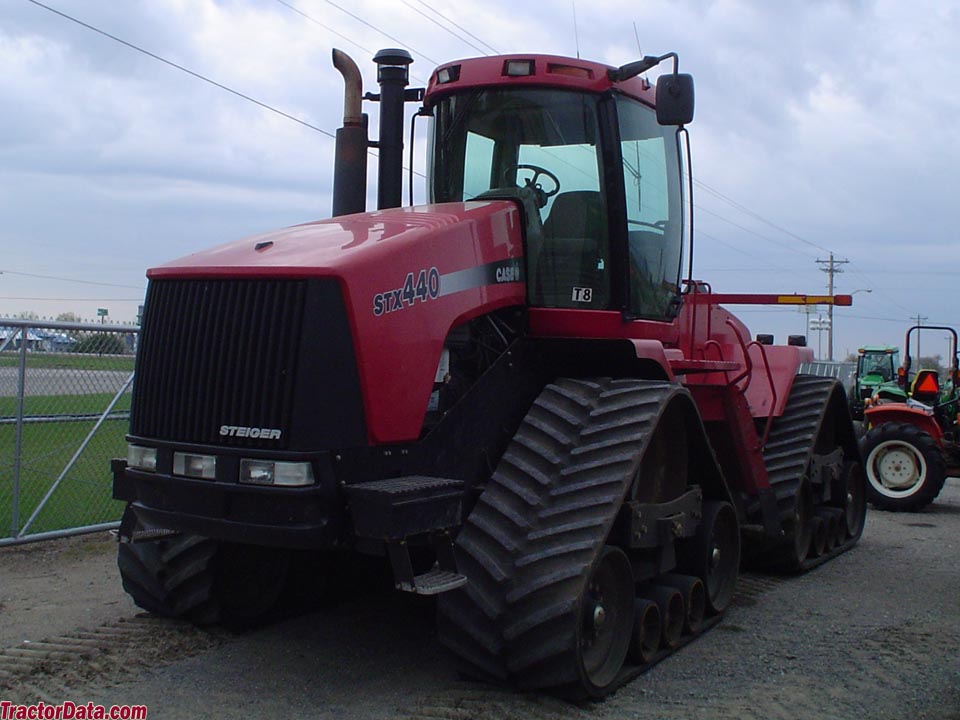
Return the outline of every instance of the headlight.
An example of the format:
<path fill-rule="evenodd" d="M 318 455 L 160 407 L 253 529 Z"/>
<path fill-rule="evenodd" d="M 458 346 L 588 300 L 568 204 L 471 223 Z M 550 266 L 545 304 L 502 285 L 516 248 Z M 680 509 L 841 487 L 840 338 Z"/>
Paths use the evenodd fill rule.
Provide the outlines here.
<path fill-rule="evenodd" d="M 314 478 L 311 464 L 307 462 L 298 463 L 263 460 L 242 459 L 240 469 L 240 482 L 247 484 L 269 485 L 293 487 L 298 486 L 305 486 L 314 484 Z"/>
<path fill-rule="evenodd" d="M 156 472 L 157 454 L 157 449 L 134 445 L 128 445 L 128 451 L 127 462 L 129 467 L 140 470 L 152 472 Z"/>
<path fill-rule="evenodd" d="M 181 476 L 202 479 L 215 479 L 216 473 L 216 458 L 213 456 L 199 455 L 175 452 L 173 462 L 173 474 Z"/>

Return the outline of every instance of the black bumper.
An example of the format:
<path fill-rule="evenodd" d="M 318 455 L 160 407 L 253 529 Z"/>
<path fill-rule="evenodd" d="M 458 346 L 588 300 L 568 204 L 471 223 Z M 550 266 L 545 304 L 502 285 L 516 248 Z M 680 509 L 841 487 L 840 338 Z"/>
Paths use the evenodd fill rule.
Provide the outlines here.
<path fill-rule="evenodd" d="M 192 479 L 129 469 L 123 459 L 112 462 L 114 498 L 130 503 L 139 520 L 147 527 L 167 528 L 233 542 L 296 548 L 331 548 L 338 545 L 343 527 L 344 508 L 342 500 L 334 488 L 320 485 L 302 488 L 284 488 L 253 486 Z"/>

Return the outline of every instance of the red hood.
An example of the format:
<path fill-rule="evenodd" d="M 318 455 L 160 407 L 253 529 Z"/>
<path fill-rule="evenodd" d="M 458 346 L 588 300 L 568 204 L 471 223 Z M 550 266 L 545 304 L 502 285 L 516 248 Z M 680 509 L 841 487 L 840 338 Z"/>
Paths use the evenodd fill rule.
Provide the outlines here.
<path fill-rule="evenodd" d="M 154 278 L 268 275 L 272 277 L 309 277 L 337 275 L 356 267 L 360 263 L 395 262 L 397 254 L 420 243 L 429 235 L 441 242 L 446 235 L 440 230 L 465 222 L 480 221 L 516 207 L 508 201 L 482 202 L 473 201 L 392 209 L 338 217 L 295 226 L 250 237 L 195 253 L 148 270 L 147 277 Z M 515 246 L 512 233 L 494 235 L 494 244 L 504 244 L 505 255 L 518 256 L 521 248 Z"/>
<path fill-rule="evenodd" d="M 302 279 L 333 276 L 341 286 L 350 326 L 363 396 L 368 435 L 374 444 L 415 440 L 421 431 L 444 343 L 452 327 L 498 308 L 525 303 L 526 289 L 523 277 L 522 214 L 512 201 L 475 201 L 362 213 L 296 226 L 199 252 L 148 271 L 149 279 L 281 278 Z"/>

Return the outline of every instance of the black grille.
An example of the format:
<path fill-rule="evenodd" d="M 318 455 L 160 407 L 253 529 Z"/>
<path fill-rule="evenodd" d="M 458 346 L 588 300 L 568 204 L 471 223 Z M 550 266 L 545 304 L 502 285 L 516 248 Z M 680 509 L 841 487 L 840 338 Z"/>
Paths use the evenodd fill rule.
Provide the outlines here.
<path fill-rule="evenodd" d="M 342 297 L 335 280 L 161 280 L 150 281 L 142 327 L 131 417 L 131 433 L 135 436 L 190 443 L 255 448 L 311 450 L 359 442 L 365 437 L 354 355 Z M 220 433 L 221 425 L 282 430 L 281 438 L 254 438 Z M 341 424 L 344 403 L 350 407 L 348 424 Z"/>

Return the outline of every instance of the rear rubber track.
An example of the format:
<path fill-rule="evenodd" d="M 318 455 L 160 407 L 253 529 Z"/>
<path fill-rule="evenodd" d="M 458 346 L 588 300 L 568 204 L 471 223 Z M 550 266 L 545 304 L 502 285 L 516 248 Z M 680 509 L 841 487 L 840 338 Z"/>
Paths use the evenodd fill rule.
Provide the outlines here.
<path fill-rule="evenodd" d="M 769 482 L 775 494 L 781 523 L 788 537 L 793 531 L 792 522 L 797 510 L 798 493 L 807 475 L 818 441 L 822 434 L 837 434 L 844 449 L 844 462 L 858 465 L 862 481 L 862 464 L 856 444 L 851 420 L 846 412 L 845 399 L 841 385 L 833 378 L 799 375 L 795 379 L 783 415 L 774 421 L 764 451 L 764 459 L 769 475 Z M 854 546 L 862 533 L 862 516 L 854 534 L 847 533 L 844 542 L 814 558 L 809 554 L 798 564 L 781 548 L 774 548 L 763 553 L 761 564 L 788 571 L 805 572 L 833 558 Z M 832 500 L 830 504 L 816 504 L 815 509 L 825 507 L 838 507 Z M 850 424 L 849 433 L 838 427 L 840 423 Z M 861 487 L 861 501 L 865 500 L 866 486 Z"/>
<path fill-rule="evenodd" d="M 592 567 L 603 548 L 620 507 L 631 486 L 657 421 L 669 403 L 690 396 L 677 384 L 628 380 L 562 380 L 546 387 L 528 413 L 456 540 L 458 568 L 470 578 L 465 588 L 441 597 L 438 608 L 438 626 L 442 641 L 462 660 L 466 674 L 526 688 L 557 688 L 599 696 L 622 684 L 627 670 L 608 687 L 597 690 L 585 681 L 578 653 L 581 595 Z"/>

